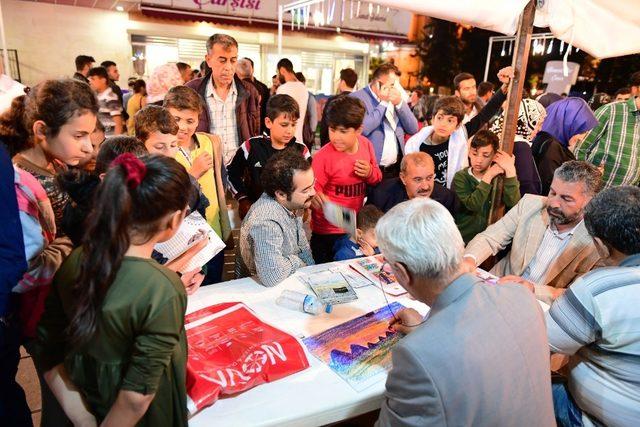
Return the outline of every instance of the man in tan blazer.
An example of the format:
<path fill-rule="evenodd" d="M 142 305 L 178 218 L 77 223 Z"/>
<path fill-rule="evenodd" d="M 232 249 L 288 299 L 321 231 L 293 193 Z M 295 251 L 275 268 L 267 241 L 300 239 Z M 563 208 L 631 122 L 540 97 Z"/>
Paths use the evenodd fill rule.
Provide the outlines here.
<path fill-rule="evenodd" d="M 571 161 L 563 164 L 555 172 L 548 197 L 527 195 L 501 219 L 476 236 L 465 248 L 465 262 L 471 266 L 479 265 L 488 258 L 511 245 L 510 251 L 494 267 L 491 272 L 502 277 L 499 283 L 516 282 L 525 285 L 535 292 L 538 299 L 550 303 L 561 294 L 575 278 L 591 270 L 601 258 L 583 223 L 584 208 L 601 187 L 601 173 L 593 166 L 585 162 Z"/>

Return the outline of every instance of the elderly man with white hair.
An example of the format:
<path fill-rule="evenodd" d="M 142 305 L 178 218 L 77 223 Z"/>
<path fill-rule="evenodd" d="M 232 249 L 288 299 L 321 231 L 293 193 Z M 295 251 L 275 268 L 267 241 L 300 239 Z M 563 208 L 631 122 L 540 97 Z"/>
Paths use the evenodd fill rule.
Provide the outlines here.
<path fill-rule="evenodd" d="M 400 284 L 416 299 L 432 307 L 425 319 L 414 309 L 405 309 L 397 313 L 390 327 L 406 335 L 392 350 L 393 368 L 388 376 L 378 426 L 473 425 L 496 426 L 526 425 L 531 426 L 554 426 L 548 347 L 542 312 L 533 295 L 520 285 L 487 285 L 466 271 L 462 259 L 464 249 L 463 240 L 451 216 L 440 203 L 424 198 L 418 198 L 396 205 L 379 221 L 376 230 L 379 247 Z"/>

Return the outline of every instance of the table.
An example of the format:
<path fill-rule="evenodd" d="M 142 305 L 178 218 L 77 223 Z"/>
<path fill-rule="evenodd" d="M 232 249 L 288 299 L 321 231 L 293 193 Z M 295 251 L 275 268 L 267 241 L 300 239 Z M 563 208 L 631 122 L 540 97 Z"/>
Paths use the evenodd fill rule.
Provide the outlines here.
<path fill-rule="evenodd" d="M 309 368 L 278 381 L 261 385 L 233 397 L 220 399 L 212 406 L 195 415 L 189 422 L 189 426 L 318 426 L 350 418 L 380 408 L 385 387 L 384 379 L 362 392 L 356 392 L 326 365 L 314 357 L 302 345 L 309 361 Z M 315 316 L 277 306 L 275 300 L 285 288 L 311 294 L 311 290 L 297 278 L 302 273 L 308 273 L 342 265 L 346 268 L 345 263 L 330 263 L 317 266 L 306 267 L 273 288 L 264 287 L 251 278 L 241 279 L 203 287 L 189 298 L 187 313 L 221 302 L 243 302 L 255 312 L 259 318 L 299 338 L 313 335 L 362 315 L 394 301 L 413 308 L 426 315 L 430 307 L 410 298 L 407 294 L 397 297 L 386 296 L 378 287 L 370 286 L 356 289 L 358 300 L 345 304 L 334 305 L 332 313 Z"/>

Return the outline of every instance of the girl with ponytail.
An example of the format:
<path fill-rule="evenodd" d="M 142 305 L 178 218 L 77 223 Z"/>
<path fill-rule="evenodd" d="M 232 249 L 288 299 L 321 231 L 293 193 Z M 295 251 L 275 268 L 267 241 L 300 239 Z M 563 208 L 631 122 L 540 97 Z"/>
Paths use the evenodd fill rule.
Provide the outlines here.
<path fill-rule="evenodd" d="M 49 386 L 72 422 L 77 425 L 101 423 L 108 426 L 187 426 L 186 389 L 186 340 L 184 325 L 187 298 L 184 287 L 177 274 L 151 260 L 153 246 L 174 236 L 186 213 L 189 195 L 190 181 L 186 170 L 174 160 L 163 156 L 149 156 L 139 159 L 127 152 L 115 159 L 98 190 L 93 210 L 88 219 L 88 229 L 82 246 L 74 251 L 62 265 L 54 281 L 38 330 L 38 341 L 35 359 Z"/>

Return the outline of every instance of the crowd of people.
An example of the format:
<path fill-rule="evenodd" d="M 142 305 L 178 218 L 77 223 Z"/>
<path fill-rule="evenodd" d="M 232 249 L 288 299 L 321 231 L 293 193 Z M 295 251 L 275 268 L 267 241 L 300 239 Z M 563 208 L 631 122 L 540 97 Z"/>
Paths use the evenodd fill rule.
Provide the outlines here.
<path fill-rule="evenodd" d="M 395 64 L 381 64 L 359 90 L 354 69 L 340 70 L 338 92 L 321 108 L 288 58 L 279 60 L 271 88 L 254 78 L 252 60 L 238 57 L 238 42 L 229 35 L 215 34 L 207 40 L 205 61 L 198 71 L 183 63 L 159 65 L 147 81 L 130 78 L 130 91 L 120 90 L 118 65 L 108 59 L 95 68 L 93 56 L 78 55 L 73 79 L 43 81 L 16 99 L 0 117 L 2 221 L 0 312 L 2 369 L 0 417 L 15 426 L 31 425 L 31 417 L 16 376 L 21 344 L 34 358 L 42 389 L 42 425 L 187 425 L 185 312 L 187 298 L 202 285 L 223 281 L 223 251 L 201 268 L 185 272 L 187 259 L 202 248 L 201 243 L 169 263 L 153 247 L 173 236 L 186 216 L 198 211 L 229 249 L 233 247 L 229 209 L 236 209 L 242 221 L 236 253 L 236 277 L 254 276 L 262 286 L 275 286 L 304 266 L 382 253 L 401 285 L 416 299 L 432 307 L 426 319 L 413 310 L 401 310 L 391 327 L 406 335 L 396 347 L 378 425 L 564 425 L 632 425 L 640 419 L 640 335 L 637 331 L 640 271 L 640 72 L 632 73 L 628 87 L 611 100 L 600 96 L 595 111 L 583 99 L 550 94 L 520 102 L 513 154 L 500 149 L 505 101 L 514 71 L 510 66 L 498 72 L 499 87 L 462 72 L 453 80 L 454 96 L 441 97 L 404 91 Z M 324 217 L 329 202 L 356 212 L 356 235 L 350 235 Z M 549 351 L 574 356 L 563 381 L 551 383 Z M 499 176 L 506 215 L 489 225 Z M 499 277 L 498 286 L 485 284 L 473 274 L 483 264 Z M 552 305 L 544 317 L 536 300 Z"/>

